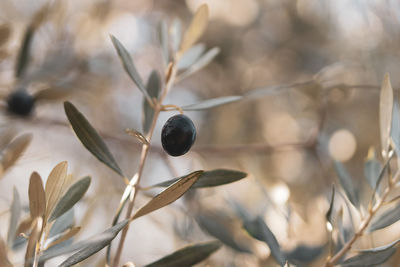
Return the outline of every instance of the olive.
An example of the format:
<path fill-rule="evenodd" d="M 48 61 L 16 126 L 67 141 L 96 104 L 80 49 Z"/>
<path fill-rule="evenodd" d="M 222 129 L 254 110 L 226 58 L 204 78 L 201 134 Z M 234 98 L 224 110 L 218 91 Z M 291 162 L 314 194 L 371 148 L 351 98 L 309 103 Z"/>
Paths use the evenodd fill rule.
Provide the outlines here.
<path fill-rule="evenodd" d="M 161 136 L 161 140 L 163 148 L 169 155 L 174 156 L 180 156 L 188 152 L 191 147 L 195 141 L 196 137 L 196 130 L 194 125 L 191 119 L 184 115 L 180 114 L 169 118 L 163 127 Z"/>
<path fill-rule="evenodd" d="M 8 96 L 7 101 L 7 107 L 8 111 L 12 113 L 17 115 L 24 116 L 30 115 L 33 109 L 35 102 L 35 100 L 33 96 L 28 93 L 24 90 L 20 89 L 15 91 Z"/>

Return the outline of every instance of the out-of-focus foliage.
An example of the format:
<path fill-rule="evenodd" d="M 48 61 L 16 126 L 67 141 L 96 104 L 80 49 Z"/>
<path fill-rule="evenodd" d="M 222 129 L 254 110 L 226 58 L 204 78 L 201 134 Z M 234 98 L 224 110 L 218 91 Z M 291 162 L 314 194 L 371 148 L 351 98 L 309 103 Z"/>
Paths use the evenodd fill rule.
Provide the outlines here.
<path fill-rule="evenodd" d="M 225 0 L 147 1 L 105 0 L 40 1 L 34 2 L 2 0 L 0 4 L 0 84 L 1 108 L 0 147 L 1 153 L 0 220 L 0 266 L 33 261 L 32 255 L 40 255 L 37 262 L 46 262 L 46 266 L 68 265 L 82 261 L 82 266 L 104 266 L 105 257 L 101 249 L 108 247 L 108 261 L 115 257 L 120 241 L 111 241 L 129 225 L 120 263 L 129 262 L 138 266 L 174 262 L 192 264 L 201 260 L 200 266 L 320 266 L 333 259 L 345 266 L 398 266 L 399 193 L 397 180 L 400 126 L 398 102 L 399 76 L 399 4 L 395 1 L 297 1 Z M 163 151 L 159 140 L 162 126 L 171 114 L 182 111 L 193 120 L 197 130 L 197 141 L 189 153 L 180 158 L 171 158 Z M 8 97 L 19 90 L 33 97 L 34 108 L 26 115 L 21 115 L 8 105 Z M 184 177 L 196 170 L 205 170 L 192 185 L 187 185 Z M 148 207 L 145 216 L 128 223 L 122 219 L 142 212 L 138 207 Z M 69 161 L 71 176 L 66 175 L 66 163 L 62 163 L 48 176 L 55 165 L 64 160 Z M 195 256 L 187 261 L 181 256 L 183 250 Z M 170 192 L 174 185 L 181 189 L 177 194 Z M 125 214 L 134 200 L 130 216 Z M 43 242 L 40 250 L 37 242 L 41 237 Z M 203 253 L 192 253 L 199 246 Z M 336 259 L 342 248 L 347 251 Z M 85 151 L 85 146 L 96 158 Z M 234 182 L 220 187 L 209 187 Z"/>

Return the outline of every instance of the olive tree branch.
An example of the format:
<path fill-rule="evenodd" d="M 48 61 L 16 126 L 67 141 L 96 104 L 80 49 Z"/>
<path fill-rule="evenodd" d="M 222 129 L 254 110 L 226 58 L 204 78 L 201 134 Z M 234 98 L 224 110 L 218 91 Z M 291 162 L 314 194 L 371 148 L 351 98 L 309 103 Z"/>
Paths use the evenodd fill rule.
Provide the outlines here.
<path fill-rule="evenodd" d="M 139 167 L 137 172 L 131 179 L 133 189 L 130 194 L 129 203 L 126 214 L 126 219 L 129 219 L 131 217 L 136 197 L 139 190 L 140 189 L 139 184 L 142 177 L 144 167 L 148 154 L 150 147 L 151 139 L 154 132 L 155 128 L 159 115 L 162 110 L 162 103 L 167 93 L 172 88 L 176 76 L 177 70 L 174 64 L 171 65 L 170 74 L 168 74 L 166 84 L 162 92 L 161 96 L 159 100 L 154 102 L 154 114 L 150 129 L 148 134 L 146 137 L 149 143 L 150 144 L 143 144 L 141 154 Z M 118 267 L 124 244 L 129 227 L 129 223 L 122 231 L 121 236 L 116 253 L 112 266 L 114 267 Z"/>
<path fill-rule="evenodd" d="M 358 238 L 362 236 L 369 225 L 373 217 L 377 212 L 384 204 L 386 199 L 389 195 L 394 187 L 394 184 L 399 180 L 400 174 L 400 170 L 398 170 L 395 175 L 391 180 L 391 182 L 385 190 L 382 196 L 370 210 L 367 216 L 361 223 L 358 230 L 350 240 L 344 245 L 340 251 L 339 251 L 331 258 L 326 262 L 325 267 L 332 267 L 351 249 L 353 245 L 358 239 Z"/>

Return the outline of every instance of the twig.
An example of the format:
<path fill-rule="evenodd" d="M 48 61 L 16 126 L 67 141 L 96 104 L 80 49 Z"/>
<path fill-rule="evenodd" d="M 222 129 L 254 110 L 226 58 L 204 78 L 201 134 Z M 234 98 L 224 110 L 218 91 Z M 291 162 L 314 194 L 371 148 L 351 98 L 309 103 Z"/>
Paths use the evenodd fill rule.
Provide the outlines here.
<path fill-rule="evenodd" d="M 142 177 L 145 162 L 151 145 L 143 144 L 142 149 L 140 162 L 137 174 L 130 180 L 136 179 L 133 185 L 134 187 L 133 191 L 131 192 L 129 205 L 127 211 L 126 215 L 126 219 L 129 219 L 131 217 L 136 197 L 138 192 L 140 188 L 138 186 Z M 153 109 L 155 110 L 151 126 L 148 134 L 146 137 L 149 143 L 150 143 L 159 115 L 162 109 L 162 103 L 167 93 L 173 85 L 177 70 L 175 66 L 172 66 L 171 75 L 167 79 L 167 83 L 158 102 Z M 129 223 L 122 231 L 121 236 L 112 266 L 114 267 L 118 267 L 124 244 L 129 227 Z"/>
<path fill-rule="evenodd" d="M 372 209 L 370 209 L 368 216 L 363 220 L 359 228 L 359 229 L 354 235 L 342 248 L 342 249 L 326 262 L 325 267 L 332 267 L 351 249 L 353 245 L 358 239 L 360 237 L 361 237 L 371 221 L 373 217 L 376 213 L 381 207 L 384 203 L 386 199 L 389 195 L 394 186 L 393 186 L 399 178 L 400 176 L 400 170 L 398 170 L 394 178 L 392 179 L 391 179 L 393 183 L 387 187 L 386 188 L 383 195 L 381 199 L 380 198 Z"/>

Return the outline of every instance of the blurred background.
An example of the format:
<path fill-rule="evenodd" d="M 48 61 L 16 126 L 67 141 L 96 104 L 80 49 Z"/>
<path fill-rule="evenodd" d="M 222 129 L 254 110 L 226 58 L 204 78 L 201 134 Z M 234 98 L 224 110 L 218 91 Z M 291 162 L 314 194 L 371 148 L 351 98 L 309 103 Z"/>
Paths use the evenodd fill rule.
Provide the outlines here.
<path fill-rule="evenodd" d="M 8 209 L 12 198 L 12 188 L 17 187 L 24 206 L 28 206 L 28 183 L 31 172 L 38 171 L 44 179 L 58 162 L 67 160 L 73 177 L 92 176 L 92 186 L 75 211 L 75 223 L 83 227 L 76 239 L 84 239 L 109 227 L 125 186 L 123 180 L 99 162 L 83 147 L 70 128 L 63 110 L 63 101 L 68 100 L 76 105 L 100 133 L 127 175 L 132 176 L 138 168 L 141 144 L 124 133 L 125 128 L 141 129 L 143 96 L 124 71 L 108 35 L 115 35 L 129 51 L 144 81 L 154 69 L 162 74 L 165 70 L 157 30 L 162 19 L 169 25 L 177 18 L 187 27 L 197 7 L 203 3 L 209 4 L 210 18 L 208 28 L 200 40 L 208 49 L 217 46 L 222 51 L 207 67 L 178 82 L 165 100 L 166 104 L 186 105 L 210 98 L 232 95 L 245 95 L 242 101 L 201 112 L 185 112 L 197 127 L 197 140 L 190 152 L 179 158 L 171 158 L 161 149 L 160 134 L 164 122 L 175 112 L 162 112 L 154 134 L 150 155 L 145 167 L 142 185 L 146 186 L 199 169 L 230 168 L 249 172 L 249 178 L 227 186 L 198 190 L 189 198 L 207 214 L 218 213 L 222 221 L 228 221 L 236 240 L 243 250 L 225 247 L 199 266 L 275 266 L 267 246 L 241 233 L 234 203 L 238 203 L 253 216 L 259 215 L 263 217 L 285 250 L 290 251 L 298 247 L 322 250 L 309 262 L 305 261 L 303 266 L 321 266 L 326 256 L 327 233 L 325 215 L 329 205 L 331 186 L 336 180 L 332 165 L 332 158 L 344 163 L 367 200 L 371 191 L 364 181 L 364 160 L 371 146 L 380 151 L 378 113 L 380 84 L 386 72 L 390 73 L 393 89 L 399 85 L 400 2 L 391 0 L 350 1 L 304 0 L 208 0 L 151 1 L 101 0 L 37 1 L 1 0 L 0 6 L 0 93 L 3 100 L 1 115 L 1 135 L 7 138 L 14 133 L 33 133 L 33 139 L 23 157 L 0 180 L 0 212 Z M 187 244 L 211 239 L 188 213 L 183 200 L 132 223 L 121 262 L 133 261 L 139 267 L 155 260 Z M 36 105 L 31 116 L 17 116 L 6 110 L 6 99 L 10 93 L 21 88 L 34 95 L 43 90 L 51 90 Z M 18 55 L 27 28 L 34 21 L 39 21 L 32 40 L 30 60 L 25 72 L 17 80 L 15 73 Z M 358 247 L 370 247 L 389 243 L 398 238 L 399 225 L 395 224 L 358 243 Z M 104 266 L 104 251 L 84 262 L 79 266 Z M 0 217 L 2 237 L 6 235 L 8 217 L 7 212 Z M 140 193 L 136 207 L 148 202 L 148 196 Z M 398 252 L 386 266 L 397 266 L 400 259 Z M 16 253 L 12 259 L 17 264 L 22 264 L 23 254 Z M 47 264 L 53 266 L 62 261 L 62 257 Z"/>

